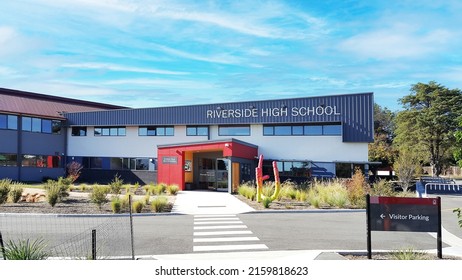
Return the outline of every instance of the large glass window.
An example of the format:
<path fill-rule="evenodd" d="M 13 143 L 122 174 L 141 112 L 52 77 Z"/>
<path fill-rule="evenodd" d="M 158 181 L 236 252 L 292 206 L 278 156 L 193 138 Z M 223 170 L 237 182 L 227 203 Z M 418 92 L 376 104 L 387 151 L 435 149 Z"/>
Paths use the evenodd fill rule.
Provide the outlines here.
<path fill-rule="evenodd" d="M 126 128 L 124 127 L 95 127 L 94 131 L 94 135 L 97 136 L 125 136 L 126 134 Z"/>
<path fill-rule="evenodd" d="M 186 129 L 186 135 L 189 136 L 208 136 L 209 132 L 208 131 L 208 126 L 188 126 Z"/>
<path fill-rule="evenodd" d="M 42 120 L 38 118 L 32 118 L 32 130 L 30 131 L 35 132 L 42 132 Z"/>
<path fill-rule="evenodd" d="M 0 129 L 6 129 L 17 130 L 18 124 L 18 117 L 15 115 L 10 115 L 0 114 Z"/>
<path fill-rule="evenodd" d="M 72 127 L 72 136 L 86 136 L 87 134 L 87 127 Z"/>
<path fill-rule="evenodd" d="M 22 130 L 25 131 L 31 131 L 32 129 L 32 118 L 28 117 L 22 117 Z"/>
<path fill-rule="evenodd" d="M 0 166 L 17 166 L 17 155 L 15 154 L 0 154 Z"/>
<path fill-rule="evenodd" d="M 292 135 L 296 136 L 303 135 L 313 136 L 322 135 L 342 135 L 342 128 L 341 124 L 305 124 L 303 125 L 264 125 L 263 130 L 263 135 L 268 136 L 287 136 Z"/>
<path fill-rule="evenodd" d="M 42 125 L 41 123 L 42 128 L 42 132 L 45 133 L 50 133 L 51 135 L 52 131 L 52 122 L 51 120 L 43 119 L 42 120 Z"/>
<path fill-rule="evenodd" d="M 326 135 L 341 135 L 342 133 L 341 129 L 341 125 L 323 125 L 323 134 Z"/>
<path fill-rule="evenodd" d="M 173 136 L 174 134 L 174 127 L 172 126 L 148 126 L 146 127 L 139 127 L 139 136 Z"/>
<path fill-rule="evenodd" d="M 219 126 L 219 135 L 222 136 L 250 136 L 250 126 L 246 125 L 248 126 Z"/>
<path fill-rule="evenodd" d="M 62 161 L 60 156 L 44 155 L 24 155 L 22 156 L 21 165 L 24 167 L 29 167 L 48 168 L 60 168 L 63 166 Z"/>

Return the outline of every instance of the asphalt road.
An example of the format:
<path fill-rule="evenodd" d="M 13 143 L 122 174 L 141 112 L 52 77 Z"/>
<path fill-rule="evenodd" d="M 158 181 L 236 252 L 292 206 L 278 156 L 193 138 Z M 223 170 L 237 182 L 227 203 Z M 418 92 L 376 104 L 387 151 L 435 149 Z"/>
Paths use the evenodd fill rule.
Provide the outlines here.
<path fill-rule="evenodd" d="M 366 250 L 366 216 L 365 211 L 314 211 L 308 212 L 277 213 L 273 212 L 267 213 L 250 213 L 240 214 L 236 216 L 260 241 L 258 243 L 267 245 L 268 250 Z M 149 255 L 193 253 L 194 216 L 188 215 L 175 215 L 173 216 L 152 216 L 135 218 L 135 246 L 137 255 Z M 372 236 L 372 250 L 385 250 L 409 248 L 430 250 L 436 248 L 436 239 L 427 233 L 403 232 L 383 232 L 373 231 Z M 443 196 L 442 201 L 442 208 L 443 228 L 462 239 L 462 230 L 457 223 L 457 216 L 451 211 L 458 207 L 462 207 L 462 196 Z M 234 242 L 231 244 L 240 244 L 245 242 L 238 243 Z"/>

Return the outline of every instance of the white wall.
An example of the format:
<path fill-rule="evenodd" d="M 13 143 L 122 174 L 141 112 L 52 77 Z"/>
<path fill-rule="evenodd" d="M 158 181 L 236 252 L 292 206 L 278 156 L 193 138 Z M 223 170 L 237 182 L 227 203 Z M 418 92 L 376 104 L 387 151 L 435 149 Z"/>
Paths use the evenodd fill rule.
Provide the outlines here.
<path fill-rule="evenodd" d="M 368 161 L 368 143 L 346 143 L 342 142 L 342 136 L 263 136 L 263 125 L 251 125 L 251 136 L 236 136 L 232 137 L 258 146 L 259 150 L 259 154 L 263 154 L 266 159 L 284 159 L 309 160 L 322 162 L 345 161 Z M 231 138 L 231 136 L 218 136 L 218 130 L 216 126 L 212 131 L 211 139 L 220 139 Z"/>
<path fill-rule="evenodd" d="M 138 136 L 138 127 L 126 127 L 126 136 L 94 136 L 94 127 L 87 127 L 87 136 L 71 136 L 71 130 L 69 130 L 68 139 L 68 156 L 88 156 L 111 157 L 157 157 L 157 145 L 180 143 L 199 141 L 203 141 L 207 140 L 207 136 L 186 136 L 186 126 L 175 126 L 174 136 Z"/>
<path fill-rule="evenodd" d="M 259 146 L 259 153 L 264 155 L 267 159 L 307 160 L 323 162 L 344 161 L 368 161 L 368 143 L 342 143 L 342 136 L 263 136 L 263 125 L 251 125 L 251 136 L 218 136 L 218 126 L 210 126 L 211 140 L 227 139 L 234 138 Z M 94 136 L 94 127 L 87 127 L 87 136 L 79 137 L 70 135 L 70 129 L 68 137 L 68 155 L 73 156 L 127 157 L 157 157 L 157 145 L 166 144 L 172 144 L 194 142 L 207 140 L 207 136 L 186 136 L 186 126 L 175 126 L 174 136 L 138 136 L 138 127 L 127 127 L 126 132 L 126 136 Z"/>

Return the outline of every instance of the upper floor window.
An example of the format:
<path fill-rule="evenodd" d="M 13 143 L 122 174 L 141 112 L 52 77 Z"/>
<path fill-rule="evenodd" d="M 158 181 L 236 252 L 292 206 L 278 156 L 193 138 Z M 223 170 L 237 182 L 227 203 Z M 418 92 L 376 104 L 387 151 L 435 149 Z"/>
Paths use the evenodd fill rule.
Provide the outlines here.
<path fill-rule="evenodd" d="M 43 119 L 39 118 L 27 117 L 22 117 L 22 130 L 25 131 L 52 134 L 61 134 L 61 121 L 57 120 Z M 16 122 L 17 124 L 17 120 L 16 118 Z"/>
<path fill-rule="evenodd" d="M 18 124 L 18 118 L 16 115 L 12 115 L 0 114 L 0 129 L 6 129 L 17 130 Z"/>
<path fill-rule="evenodd" d="M 250 127 L 249 125 L 235 126 L 229 126 L 221 125 L 223 126 L 219 126 L 219 135 L 222 136 L 250 136 Z"/>
<path fill-rule="evenodd" d="M 75 136 L 86 136 L 87 134 L 87 127 L 72 127 L 72 134 L 70 135 Z"/>
<path fill-rule="evenodd" d="M 174 134 L 174 127 L 172 126 L 147 126 L 145 127 L 139 127 L 139 136 L 173 136 Z"/>
<path fill-rule="evenodd" d="M 307 124 L 305 125 L 265 125 L 263 128 L 263 135 L 268 136 L 273 136 L 308 135 L 314 136 L 319 135 L 342 135 L 342 128 L 341 124 L 323 124 L 325 125 L 317 124 Z"/>
<path fill-rule="evenodd" d="M 95 127 L 94 134 L 96 136 L 125 136 L 126 134 L 126 128 L 124 127 Z"/>
<path fill-rule="evenodd" d="M 186 131 L 186 135 L 189 136 L 208 136 L 209 134 L 209 130 L 208 126 L 187 126 Z"/>

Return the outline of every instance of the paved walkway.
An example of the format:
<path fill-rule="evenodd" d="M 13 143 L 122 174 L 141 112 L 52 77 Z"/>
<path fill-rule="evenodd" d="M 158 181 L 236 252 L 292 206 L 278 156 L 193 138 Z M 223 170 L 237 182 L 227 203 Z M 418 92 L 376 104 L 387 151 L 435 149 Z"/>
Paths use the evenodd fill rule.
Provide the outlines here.
<path fill-rule="evenodd" d="M 231 195 L 227 193 L 223 192 L 199 191 L 180 191 L 177 195 L 172 211 L 172 213 L 193 215 L 216 214 L 236 214 L 254 211 L 250 206 Z"/>

